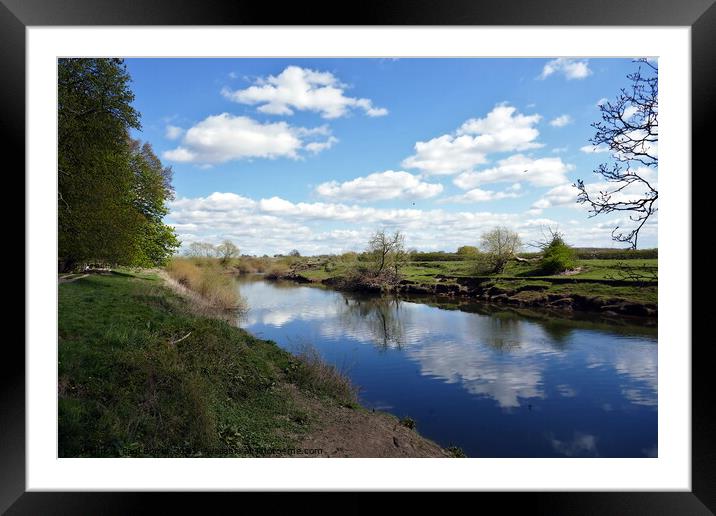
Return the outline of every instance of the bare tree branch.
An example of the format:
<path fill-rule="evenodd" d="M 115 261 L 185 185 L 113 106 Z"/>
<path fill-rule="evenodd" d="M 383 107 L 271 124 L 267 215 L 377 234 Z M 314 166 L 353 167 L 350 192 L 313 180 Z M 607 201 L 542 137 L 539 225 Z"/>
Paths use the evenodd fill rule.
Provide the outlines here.
<path fill-rule="evenodd" d="M 614 101 L 607 101 L 599 106 L 602 120 L 592 124 L 596 131 L 591 141 L 594 146 L 607 146 L 612 153 L 613 164 L 602 163 L 594 172 L 602 177 L 609 186 L 594 193 L 580 178 L 573 186 L 578 189 L 577 203 L 589 205 L 590 217 L 615 212 L 629 212 L 627 229 L 618 225 L 612 231 L 612 239 L 618 242 L 628 243 L 633 250 L 637 248 L 639 233 L 649 219 L 657 210 L 658 190 L 648 181 L 646 170 L 658 168 L 658 66 L 645 59 L 638 59 L 639 66 L 636 72 L 627 75 L 632 84 L 630 88 L 622 88 Z"/>

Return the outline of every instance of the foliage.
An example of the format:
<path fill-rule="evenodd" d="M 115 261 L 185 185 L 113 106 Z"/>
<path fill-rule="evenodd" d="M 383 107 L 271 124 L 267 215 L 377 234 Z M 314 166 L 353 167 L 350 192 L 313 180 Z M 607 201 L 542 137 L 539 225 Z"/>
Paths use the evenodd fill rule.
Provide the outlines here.
<path fill-rule="evenodd" d="M 474 246 L 465 245 L 458 248 L 457 251 L 457 255 L 464 258 L 475 257 L 479 255 L 479 249 Z"/>
<path fill-rule="evenodd" d="M 164 226 L 160 219 L 167 213 L 163 203 L 171 197 L 171 170 L 163 167 L 147 143 L 143 145 L 129 138 L 129 129 L 140 129 L 139 114 L 131 105 L 134 97 L 129 85 L 131 80 L 122 59 L 87 59 L 63 58 L 58 60 L 58 256 L 68 270 L 88 261 L 114 265 L 160 265 L 179 245 L 173 229 Z"/>
<path fill-rule="evenodd" d="M 555 274 L 575 267 L 576 254 L 573 249 L 564 242 L 561 234 L 555 233 L 551 241 L 545 247 L 543 251 L 543 255 L 540 261 L 541 267 L 542 274 Z"/>
<path fill-rule="evenodd" d="M 240 252 L 239 248 L 232 242 L 228 239 L 219 244 L 216 248 L 216 252 L 218 256 L 223 264 L 227 264 L 230 260 L 239 256 Z"/>
<path fill-rule="evenodd" d="M 481 237 L 482 248 L 486 254 L 487 261 L 489 263 L 493 273 L 501 273 L 510 259 L 514 257 L 516 253 L 522 245 L 519 235 L 505 227 L 501 226 L 483 234 Z"/>

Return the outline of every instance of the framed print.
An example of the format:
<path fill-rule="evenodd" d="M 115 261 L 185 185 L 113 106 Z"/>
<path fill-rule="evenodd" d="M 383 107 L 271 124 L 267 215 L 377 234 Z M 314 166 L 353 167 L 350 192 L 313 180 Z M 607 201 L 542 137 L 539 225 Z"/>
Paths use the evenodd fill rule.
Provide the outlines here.
<path fill-rule="evenodd" d="M 136 510 L 146 498 L 137 491 L 529 491 L 522 500 L 554 512 L 653 512 L 709 514 L 714 508 L 712 412 L 704 346 L 691 338 L 692 166 L 704 157 L 713 97 L 715 7 L 707 0 L 680 4 L 511 1 L 487 8 L 468 2 L 363 5 L 349 20 L 327 11 L 320 25 L 294 7 L 271 12 L 263 7 L 156 1 L 127 5 L 79 0 L 63 2 L 2 0 L 3 110 L 7 149 L 26 148 L 26 346 L 3 379 L 1 507 L 15 513 Z"/>

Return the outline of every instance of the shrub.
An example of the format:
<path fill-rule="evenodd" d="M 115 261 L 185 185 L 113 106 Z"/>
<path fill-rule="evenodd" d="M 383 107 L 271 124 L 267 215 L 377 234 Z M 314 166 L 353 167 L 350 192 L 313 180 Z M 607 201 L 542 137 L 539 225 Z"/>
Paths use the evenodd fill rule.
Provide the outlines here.
<path fill-rule="evenodd" d="M 466 258 L 473 258 L 479 256 L 479 250 L 476 246 L 471 246 L 465 245 L 467 246 L 462 246 L 457 249 L 457 255 Z"/>
<path fill-rule="evenodd" d="M 540 262 L 541 268 L 541 272 L 545 274 L 555 274 L 569 269 L 574 268 L 576 255 L 575 251 L 563 241 L 561 237 L 557 235 L 552 240 L 549 245 L 545 247 L 543 255 Z"/>

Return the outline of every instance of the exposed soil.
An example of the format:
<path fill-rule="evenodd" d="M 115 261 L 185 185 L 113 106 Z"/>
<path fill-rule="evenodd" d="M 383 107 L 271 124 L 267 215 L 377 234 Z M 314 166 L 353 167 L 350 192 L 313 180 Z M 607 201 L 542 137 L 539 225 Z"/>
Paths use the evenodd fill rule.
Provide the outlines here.
<path fill-rule="evenodd" d="M 315 421 L 307 435 L 300 440 L 299 447 L 306 449 L 321 449 L 322 453 L 309 456 L 326 458 L 337 457 L 387 458 L 410 457 L 436 457 L 441 458 L 452 457 L 448 452 L 435 443 L 421 436 L 414 430 L 402 425 L 396 417 L 382 412 L 372 412 L 365 409 L 346 407 L 320 399 L 300 394 L 295 388 L 291 388 L 293 397 L 299 406 L 311 414 Z"/>

